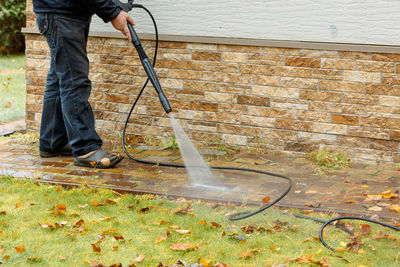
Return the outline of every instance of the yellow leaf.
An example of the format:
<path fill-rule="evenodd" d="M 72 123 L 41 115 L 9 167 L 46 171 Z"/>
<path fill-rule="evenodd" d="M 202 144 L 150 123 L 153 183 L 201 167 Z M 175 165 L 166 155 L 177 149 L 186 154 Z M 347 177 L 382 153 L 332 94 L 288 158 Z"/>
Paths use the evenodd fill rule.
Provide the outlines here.
<path fill-rule="evenodd" d="M 15 247 L 15 249 L 17 253 L 21 253 L 25 251 L 26 250 L 25 246 L 19 246 Z"/>
<path fill-rule="evenodd" d="M 193 250 L 197 250 L 200 249 L 196 246 L 188 243 L 181 244 L 177 243 L 179 244 L 171 244 L 171 249 L 173 250 L 182 251 Z"/>
<path fill-rule="evenodd" d="M 344 250 L 344 248 L 338 248 L 337 251 L 339 252 L 343 252 Z"/>
<path fill-rule="evenodd" d="M 365 254 L 365 250 L 361 249 L 359 249 L 358 252 L 360 254 Z"/>
<path fill-rule="evenodd" d="M 17 204 L 16 202 L 15 208 L 18 208 L 22 206 L 22 204 L 23 203 L 19 202 Z"/>
<path fill-rule="evenodd" d="M 394 211 L 400 213 L 400 205 L 398 204 L 394 204 L 396 205 L 391 205 L 393 206 L 389 207 L 389 210 Z"/>

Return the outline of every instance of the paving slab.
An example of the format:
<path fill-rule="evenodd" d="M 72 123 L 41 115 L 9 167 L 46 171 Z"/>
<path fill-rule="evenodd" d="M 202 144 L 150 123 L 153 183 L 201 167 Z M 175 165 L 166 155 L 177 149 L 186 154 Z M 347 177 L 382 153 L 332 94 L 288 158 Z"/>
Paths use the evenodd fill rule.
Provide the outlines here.
<path fill-rule="evenodd" d="M 198 198 L 213 201 L 224 201 L 260 205 L 265 197 L 277 198 L 288 187 L 288 182 L 276 176 L 235 170 L 213 170 L 221 187 L 203 186 L 195 186 L 196 181 L 191 181 L 184 168 L 168 167 L 144 164 L 126 158 L 114 169 L 93 169 L 74 166 L 72 157 L 39 158 L 38 143 L 23 144 L 20 139 L 6 138 L 2 137 L 0 141 L 0 175 L 11 175 L 18 178 L 27 178 L 47 183 L 57 183 L 69 186 L 84 184 L 90 186 L 110 188 L 122 192 L 160 194 L 176 197 Z M 382 192 L 390 190 L 397 195 L 400 187 L 400 169 L 394 165 L 386 164 L 375 164 L 353 163 L 348 167 L 333 174 L 322 176 L 316 174 L 310 161 L 304 157 L 274 153 L 259 155 L 240 152 L 233 154 L 224 154 L 222 158 L 220 153 L 204 152 L 210 165 L 216 166 L 250 168 L 287 176 L 293 180 L 293 186 L 288 195 L 279 202 L 278 206 L 365 216 L 378 215 L 379 217 L 400 219 L 400 214 L 389 209 L 391 205 L 399 204 L 399 198 L 385 199 L 373 202 L 368 199 L 368 195 L 382 195 Z M 151 160 L 175 164 L 183 161 L 178 150 L 141 145 L 129 149 L 134 157 L 143 160 Z M 112 152 L 122 152 L 122 148 Z"/>

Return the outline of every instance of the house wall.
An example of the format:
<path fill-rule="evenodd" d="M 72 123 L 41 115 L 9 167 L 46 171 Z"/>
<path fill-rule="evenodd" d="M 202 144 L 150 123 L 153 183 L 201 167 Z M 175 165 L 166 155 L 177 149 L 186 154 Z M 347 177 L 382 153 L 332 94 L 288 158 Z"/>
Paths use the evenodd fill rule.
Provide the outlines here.
<path fill-rule="evenodd" d="M 212 142 L 221 142 L 244 147 L 263 147 L 270 150 L 292 153 L 307 153 L 326 145 L 344 149 L 354 159 L 373 162 L 400 162 L 399 144 L 400 138 L 400 54 L 277 47 L 169 41 L 161 41 L 156 69 L 165 92 L 177 117 L 192 140 L 203 143 Z M 90 100 L 95 113 L 97 130 L 106 142 L 119 142 L 126 115 L 146 78 L 134 48 L 124 39 L 113 37 L 93 37 L 89 38 L 88 52 L 91 63 L 90 72 L 93 88 Z M 33 32 L 26 34 L 27 120 L 28 131 L 39 130 L 43 94 L 49 61 L 49 52 L 43 37 Z M 169 119 L 163 110 L 153 89 L 147 88 L 132 116 L 128 128 L 130 142 L 150 135 L 165 139 L 173 135 Z M 27 28 L 34 27 L 34 17 L 28 4 Z M 155 41 L 143 40 L 146 50 L 151 55 Z"/>
<path fill-rule="evenodd" d="M 212 1 L 194 0 L 189 1 L 183 0 L 168 1 L 162 0 L 155 0 L 151 1 L 134 1 L 147 7 L 155 16 L 161 34 L 193 36 L 204 36 L 240 38 L 324 42 L 368 44 L 400 45 L 400 17 L 400 0 L 344 0 L 326 1 L 304 0 L 260 0 L 240 1 L 216 0 Z M 139 9 L 134 9 L 131 13 L 136 21 L 138 32 L 153 33 L 151 21 L 145 12 Z M 92 30 L 101 31 L 113 31 L 111 25 L 106 25 L 99 19 L 94 18 Z"/>

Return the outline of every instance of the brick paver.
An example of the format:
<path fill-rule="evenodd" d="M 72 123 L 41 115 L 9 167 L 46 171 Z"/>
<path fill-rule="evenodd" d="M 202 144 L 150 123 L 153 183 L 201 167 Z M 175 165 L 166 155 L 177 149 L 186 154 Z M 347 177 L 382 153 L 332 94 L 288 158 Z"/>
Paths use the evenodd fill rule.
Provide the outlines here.
<path fill-rule="evenodd" d="M 265 196 L 270 196 L 272 200 L 287 188 L 287 181 L 275 177 L 239 171 L 214 170 L 218 179 L 228 190 L 223 191 L 210 188 L 193 186 L 184 169 L 141 164 L 129 159 L 124 159 L 117 168 L 100 170 L 74 166 L 72 157 L 39 158 L 37 143 L 29 144 L 23 144 L 12 139 L 0 139 L 0 174 L 8 174 L 18 178 L 28 178 L 50 183 L 77 184 L 106 187 L 125 192 L 165 194 L 169 196 L 181 196 L 191 198 L 198 198 L 216 201 L 244 202 L 259 205 Z M 313 172 L 311 163 L 306 159 L 298 156 L 270 153 L 272 154 L 258 155 L 243 153 L 228 155 L 203 151 L 211 166 L 225 166 L 249 168 L 262 170 L 287 176 L 293 179 L 293 187 L 290 193 L 280 202 L 278 206 L 318 210 L 369 216 L 375 214 L 379 216 L 400 219 L 400 214 L 389 210 L 390 205 L 399 204 L 399 198 L 387 199 L 376 201 L 366 201 L 367 195 L 379 195 L 383 192 L 391 189 L 393 193 L 398 192 L 400 183 L 400 170 L 396 169 L 395 165 L 384 164 L 370 165 L 355 163 L 347 168 L 327 177 L 321 177 Z M 144 160 L 159 160 L 163 162 L 176 163 L 182 162 L 178 150 L 163 150 L 162 148 L 142 146 L 132 150 L 135 157 Z"/>

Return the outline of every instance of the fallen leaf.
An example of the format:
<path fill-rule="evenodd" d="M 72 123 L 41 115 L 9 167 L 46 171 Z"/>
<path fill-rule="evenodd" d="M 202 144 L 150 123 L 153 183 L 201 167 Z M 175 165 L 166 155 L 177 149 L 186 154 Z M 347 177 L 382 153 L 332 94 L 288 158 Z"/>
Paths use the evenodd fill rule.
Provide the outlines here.
<path fill-rule="evenodd" d="M 100 253 L 101 252 L 101 248 L 97 246 L 95 245 L 97 244 L 91 244 L 93 251 L 94 252 Z"/>
<path fill-rule="evenodd" d="M 262 204 L 268 204 L 270 201 L 270 197 L 268 196 L 264 197 L 262 200 Z"/>
<path fill-rule="evenodd" d="M 161 236 L 159 237 L 155 240 L 155 244 L 156 244 L 163 241 L 167 239 L 170 234 L 170 233 L 171 232 L 167 231 L 165 236 Z"/>
<path fill-rule="evenodd" d="M 253 251 L 248 251 L 244 253 L 240 254 L 240 257 L 244 259 L 250 258 L 252 255 L 252 254 L 257 253 L 261 252 L 259 251 L 261 250 L 251 250 Z"/>
<path fill-rule="evenodd" d="M 181 234 L 188 234 L 192 232 L 189 230 L 174 230 L 177 232 Z"/>
<path fill-rule="evenodd" d="M 211 225 L 217 228 L 221 228 L 222 226 L 222 225 L 215 222 L 210 222 Z"/>
<path fill-rule="evenodd" d="M 175 214 L 185 214 L 192 211 L 192 209 L 190 209 L 191 205 L 191 203 L 189 202 L 186 207 L 175 209 L 171 211 Z"/>
<path fill-rule="evenodd" d="M 390 189 L 381 193 L 382 197 L 386 199 L 397 198 L 398 196 L 398 194 L 396 193 L 392 193 L 392 189 Z"/>
<path fill-rule="evenodd" d="M 66 205 L 64 204 L 58 204 L 57 203 L 56 208 L 53 212 L 53 214 L 57 215 L 60 214 L 65 214 L 66 210 Z"/>
<path fill-rule="evenodd" d="M 0 215 L 6 215 L 8 213 L 6 211 L 2 211 L 1 210 Z"/>
<path fill-rule="evenodd" d="M 3 258 L 4 259 L 6 260 L 10 259 L 10 256 L 8 255 L 4 255 Z"/>
<path fill-rule="evenodd" d="M 79 210 L 80 209 L 83 209 L 89 206 L 87 205 L 89 204 L 85 204 L 81 205 L 78 205 Z"/>
<path fill-rule="evenodd" d="M 66 258 L 66 256 L 63 256 L 61 255 L 57 257 L 61 260 L 65 260 Z"/>
<path fill-rule="evenodd" d="M 364 223 L 360 224 L 360 229 L 363 235 L 366 235 L 370 233 L 371 232 L 371 228 L 370 225 L 366 224 L 362 224 Z"/>
<path fill-rule="evenodd" d="M 204 225 L 208 223 L 204 220 L 201 221 L 197 224 Z"/>
<path fill-rule="evenodd" d="M 314 194 L 318 193 L 318 192 L 314 190 L 310 190 L 305 192 L 307 194 Z"/>
<path fill-rule="evenodd" d="M 357 252 L 360 254 L 365 254 L 365 250 L 361 249 L 360 248 Z"/>
<path fill-rule="evenodd" d="M 238 213 L 238 211 L 232 211 L 227 213 L 223 216 L 230 216 L 234 215 Z"/>
<path fill-rule="evenodd" d="M 124 237 L 122 236 L 113 236 L 115 240 L 124 240 Z"/>
<path fill-rule="evenodd" d="M 103 231 L 102 233 L 103 235 L 107 233 L 119 231 L 121 229 L 119 228 L 115 228 L 113 229 L 108 229 Z"/>
<path fill-rule="evenodd" d="M 382 211 L 382 208 L 378 206 L 375 206 L 368 208 L 368 211 L 373 211 L 377 212 Z"/>
<path fill-rule="evenodd" d="M 352 200 L 348 200 L 344 203 L 356 203 L 356 200 L 350 199 Z"/>
<path fill-rule="evenodd" d="M 400 213 L 400 205 L 398 204 L 396 204 L 389 207 L 389 209 L 390 211 L 394 211 L 398 213 Z"/>
<path fill-rule="evenodd" d="M 135 258 L 134 262 L 142 262 L 144 260 L 145 256 L 144 254 L 140 254 L 136 257 L 138 258 Z"/>
<path fill-rule="evenodd" d="M 281 248 L 276 248 L 272 245 L 271 244 L 270 249 L 274 251 L 279 251 L 280 249 Z"/>
<path fill-rule="evenodd" d="M 396 240 L 397 238 L 393 236 L 391 236 L 387 234 L 381 232 L 378 234 L 376 234 L 371 237 L 374 239 L 382 239 L 384 238 L 392 240 Z"/>
<path fill-rule="evenodd" d="M 197 246 L 187 243 L 182 244 L 178 243 L 176 244 L 171 244 L 171 248 L 172 250 L 181 251 L 196 250 L 200 249 Z"/>
<path fill-rule="evenodd" d="M 17 204 L 16 202 L 15 208 L 18 208 L 22 206 L 22 204 L 23 203 L 19 202 Z"/>
<path fill-rule="evenodd" d="M 17 253 L 21 253 L 25 251 L 26 250 L 25 246 L 19 246 L 15 247 L 15 249 Z"/>
<path fill-rule="evenodd" d="M 12 103 L 11 102 L 7 102 L 4 106 L 5 109 L 7 109 L 11 107 Z"/>
<path fill-rule="evenodd" d="M 94 201 L 90 203 L 92 204 L 91 205 L 95 207 L 100 206 L 104 206 L 104 203 L 101 203 Z"/>
<path fill-rule="evenodd" d="M 107 204 L 116 204 L 117 202 L 113 200 L 109 199 L 108 199 L 104 202 Z"/>
<path fill-rule="evenodd" d="M 112 251 L 117 251 L 118 250 L 118 246 L 113 246 L 112 249 Z"/>

